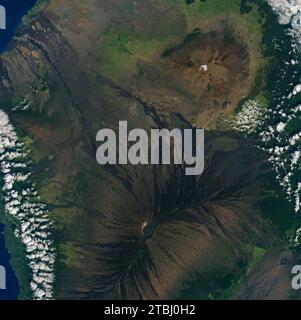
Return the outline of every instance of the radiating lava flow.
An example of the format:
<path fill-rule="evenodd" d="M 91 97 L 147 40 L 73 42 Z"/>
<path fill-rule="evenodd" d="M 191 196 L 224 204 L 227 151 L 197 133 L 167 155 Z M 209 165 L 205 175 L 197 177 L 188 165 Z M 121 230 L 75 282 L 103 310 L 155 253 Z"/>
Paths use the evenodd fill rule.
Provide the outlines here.
<path fill-rule="evenodd" d="M 134 167 L 127 166 L 111 176 L 110 193 L 104 188 L 99 191 L 102 196 L 99 209 L 103 213 L 102 217 L 95 217 L 94 225 L 91 230 L 93 241 L 83 241 L 77 248 L 83 260 L 76 272 L 77 276 L 69 278 L 64 288 L 64 296 L 68 298 L 143 299 L 172 298 L 182 288 L 185 281 L 191 279 L 198 273 L 213 275 L 217 273 L 236 269 L 236 260 L 249 261 L 249 241 L 261 243 L 272 242 L 276 239 L 270 226 L 256 210 L 254 199 L 258 201 L 261 182 L 260 176 L 266 172 L 259 155 L 246 143 L 234 134 L 207 133 L 206 153 L 206 170 L 203 176 L 193 177 L 186 176 L 182 167 L 178 166 Z M 120 181 L 130 182 L 121 186 Z"/>

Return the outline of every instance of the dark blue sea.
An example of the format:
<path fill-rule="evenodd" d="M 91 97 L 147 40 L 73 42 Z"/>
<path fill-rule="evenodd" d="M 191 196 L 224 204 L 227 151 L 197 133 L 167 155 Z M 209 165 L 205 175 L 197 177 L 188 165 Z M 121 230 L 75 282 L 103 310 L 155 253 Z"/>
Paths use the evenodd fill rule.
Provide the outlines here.
<path fill-rule="evenodd" d="M 15 273 L 10 264 L 10 259 L 11 257 L 7 250 L 5 246 L 5 242 L 3 233 L 4 229 L 4 225 L 0 224 L 0 280 L 0 300 L 16 300 L 18 296 L 20 291 L 17 279 Z M 5 288 L 7 289 L 1 289 L 3 284 L 2 279 L 5 278 L 5 283 L 6 281 Z M 3 274 L 3 266 L 5 270 L 5 274 Z"/>
<path fill-rule="evenodd" d="M 21 21 L 23 16 L 34 6 L 37 0 L 0 0 L 0 5 L 4 6 L 6 10 L 7 30 L 0 30 L 0 52 L 4 50 L 7 44 L 14 34 L 16 29 L 19 25 Z"/>
<path fill-rule="evenodd" d="M 0 30 L 0 52 L 4 51 L 8 43 L 13 36 L 16 30 L 20 24 L 23 16 L 34 6 L 37 0 L 0 0 L 0 5 L 6 8 L 6 30 Z M 5 246 L 5 241 L 3 232 L 5 227 L 3 224 L 0 224 L 0 278 L 4 276 L 2 270 L 4 266 L 5 271 L 6 285 L 6 289 L 2 291 L 1 286 L 2 283 L 0 279 L 0 300 L 16 300 L 18 296 L 20 291 L 17 279 L 15 273 L 10 264 L 10 255 L 7 250 Z"/>

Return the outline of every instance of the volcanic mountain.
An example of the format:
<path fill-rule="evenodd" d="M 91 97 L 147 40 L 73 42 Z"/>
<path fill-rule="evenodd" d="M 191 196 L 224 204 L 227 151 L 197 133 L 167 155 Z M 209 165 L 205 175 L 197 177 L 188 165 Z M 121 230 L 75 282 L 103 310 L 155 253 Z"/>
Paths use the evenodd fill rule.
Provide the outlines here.
<path fill-rule="evenodd" d="M 234 278 L 246 269 L 252 259 L 253 247 L 269 248 L 279 246 L 282 241 L 277 230 L 262 212 L 260 204 L 267 191 L 266 181 L 271 175 L 264 155 L 254 147 L 252 142 L 233 132 L 205 131 L 205 173 L 196 177 L 185 176 L 183 166 L 133 166 L 129 165 L 99 166 L 96 161 L 96 133 L 103 128 L 117 129 L 119 120 L 127 120 L 130 128 L 142 128 L 147 131 L 153 128 L 191 128 L 201 124 L 205 129 L 216 127 L 218 120 L 231 111 L 239 96 L 246 94 L 255 78 L 255 58 L 242 38 L 244 33 L 223 15 L 219 20 L 225 28 L 212 29 L 210 22 L 203 28 L 190 28 L 181 8 L 162 1 L 133 1 L 129 0 L 97 1 L 40 1 L 19 30 L 0 60 L 0 90 L 1 102 L 21 136 L 25 136 L 29 142 L 33 176 L 42 199 L 47 205 L 54 225 L 53 236 L 57 251 L 55 297 L 59 299 L 148 299 L 185 297 L 185 292 L 193 289 L 192 282 L 198 283 L 198 298 L 206 298 L 217 290 L 229 276 Z M 158 43 L 162 36 L 173 40 L 163 45 Z M 208 65 L 208 73 L 199 67 L 204 64 Z M 144 34 L 152 34 L 152 38 L 145 41 Z M 159 16 L 162 25 L 155 24 Z M 128 30 L 135 30 L 132 38 Z"/>

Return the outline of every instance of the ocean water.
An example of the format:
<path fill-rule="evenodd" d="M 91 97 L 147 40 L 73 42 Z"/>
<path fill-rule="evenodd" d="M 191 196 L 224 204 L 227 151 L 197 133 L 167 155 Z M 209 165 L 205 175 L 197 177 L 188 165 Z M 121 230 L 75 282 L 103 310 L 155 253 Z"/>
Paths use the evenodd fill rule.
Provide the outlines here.
<path fill-rule="evenodd" d="M 16 300 L 20 291 L 17 279 L 15 273 L 10 264 L 10 259 L 11 257 L 7 250 L 5 246 L 5 242 L 3 233 L 4 229 L 5 228 L 3 224 L 0 224 L 0 266 L 4 267 L 6 275 L 5 274 L 6 282 L 6 288 L 7 289 L 3 290 L 0 289 L 0 300 Z M 1 273 L 0 276 L 1 278 Z"/>
<path fill-rule="evenodd" d="M 5 7 L 6 11 L 6 30 L 0 30 L 0 52 L 4 51 L 8 43 L 13 36 L 17 28 L 20 24 L 23 16 L 34 6 L 37 0 L 0 0 L 0 5 Z M 17 278 L 13 269 L 10 263 L 10 259 L 11 257 L 5 246 L 5 241 L 3 232 L 5 227 L 3 224 L 0 224 L 0 266 L 5 268 L 6 287 L 5 291 L 0 289 L 0 300 L 16 300 L 18 296 L 20 291 Z"/>
<path fill-rule="evenodd" d="M 13 36 L 16 29 L 19 25 L 21 21 L 23 16 L 36 4 L 37 0 L 0 0 L 0 5 L 4 6 L 6 10 L 6 18 L 7 26 L 6 30 L 0 30 L 0 52 L 4 50 L 10 40 Z"/>

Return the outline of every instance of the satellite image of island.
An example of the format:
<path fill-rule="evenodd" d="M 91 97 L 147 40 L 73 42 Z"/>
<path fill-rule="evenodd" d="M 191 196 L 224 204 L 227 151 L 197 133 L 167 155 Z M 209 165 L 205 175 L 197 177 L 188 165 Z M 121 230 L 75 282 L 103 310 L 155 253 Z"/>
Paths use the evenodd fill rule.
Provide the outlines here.
<path fill-rule="evenodd" d="M 301 0 L 0 0 L 0 300 L 301 300 Z M 158 147 L 154 147 L 156 134 L 161 134 Z M 166 149 L 166 135 L 170 134 L 170 143 Z"/>

